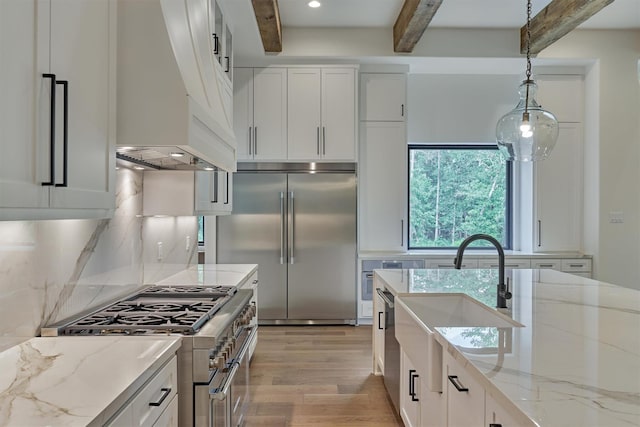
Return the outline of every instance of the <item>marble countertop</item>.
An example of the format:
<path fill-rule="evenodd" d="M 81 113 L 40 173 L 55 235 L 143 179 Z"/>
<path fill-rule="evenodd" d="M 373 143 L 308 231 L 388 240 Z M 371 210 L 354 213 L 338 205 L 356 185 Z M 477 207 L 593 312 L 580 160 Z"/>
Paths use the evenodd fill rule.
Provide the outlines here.
<path fill-rule="evenodd" d="M 513 297 L 509 302 L 512 318 L 525 326 L 517 328 L 436 328 L 436 337 L 446 351 L 465 365 L 499 403 L 515 407 L 540 426 L 640 426 L 640 291 L 550 270 L 507 270 L 507 275 L 511 278 Z M 401 300 L 404 293 L 438 293 L 463 292 L 491 307 L 495 307 L 497 270 L 377 270 L 376 274 L 386 287 Z"/>
<path fill-rule="evenodd" d="M 122 337 L 102 336 L 98 337 L 69 337 L 33 338 L 0 352 L 0 426 L 102 426 L 181 346 L 181 337 Z"/>
<path fill-rule="evenodd" d="M 194 265 L 163 280 L 157 282 L 158 285 L 211 285 L 234 286 L 242 286 L 244 283 L 258 268 L 258 264 L 201 264 Z"/>

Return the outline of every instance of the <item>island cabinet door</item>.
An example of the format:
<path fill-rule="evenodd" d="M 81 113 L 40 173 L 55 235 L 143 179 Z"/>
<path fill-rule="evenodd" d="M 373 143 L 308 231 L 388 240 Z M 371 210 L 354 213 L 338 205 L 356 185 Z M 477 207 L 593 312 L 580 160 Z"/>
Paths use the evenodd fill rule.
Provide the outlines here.
<path fill-rule="evenodd" d="M 529 420 L 522 414 L 518 414 L 519 416 L 509 411 L 503 407 L 487 392 L 485 402 L 485 426 L 489 427 L 508 427 L 515 426 L 522 427 L 535 426 L 535 424 Z"/>
<path fill-rule="evenodd" d="M 469 375 L 463 366 L 446 353 L 444 360 L 446 372 L 447 414 L 447 425 L 450 427 L 481 427 L 485 425 L 485 391 L 483 387 Z"/>

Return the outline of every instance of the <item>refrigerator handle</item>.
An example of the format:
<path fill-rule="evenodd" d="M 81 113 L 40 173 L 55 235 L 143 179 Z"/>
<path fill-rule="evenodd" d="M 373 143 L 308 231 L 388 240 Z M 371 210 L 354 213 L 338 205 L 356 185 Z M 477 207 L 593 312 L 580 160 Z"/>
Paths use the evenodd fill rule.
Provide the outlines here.
<path fill-rule="evenodd" d="M 295 221 L 294 198 L 294 193 L 292 190 L 289 194 L 289 219 L 290 223 L 289 232 L 289 261 L 292 266 L 294 263 L 294 253 L 295 231 Z"/>
<path fill-rule="evenodd" d="M 280 200 L 280 214 L 281 218 L 280 225 L 280 265 L 284 264 L 285 260 L 284 261 L 285 230 L 285 217 L 284 206 L 285 202 L 284 197 L 284 192 L 279 192 Z"/>

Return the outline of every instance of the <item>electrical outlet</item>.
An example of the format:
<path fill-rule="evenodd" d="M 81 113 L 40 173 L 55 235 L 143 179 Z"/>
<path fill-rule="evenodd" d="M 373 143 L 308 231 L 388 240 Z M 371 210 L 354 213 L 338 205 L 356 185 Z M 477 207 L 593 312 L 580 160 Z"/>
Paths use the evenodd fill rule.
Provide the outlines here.
<path fill-rule="evenodd" d="M 157 260 L 160 261 L 163 259 L 163 243 L 159 241 L 158 243 L 157 241 Z"/>
<path fill-rule="evenodd" d="M 185 250 L 188 251 L 189 251 L 191 244 L 191 237 L 188 235 L 187 234 L 185 241 Z"/>
<path fill-rule="evenodd" d="M 624 223 L 624 213 L 622 212 L 609 212 L 609 222 L 613 224 L 619 224 Z"/>

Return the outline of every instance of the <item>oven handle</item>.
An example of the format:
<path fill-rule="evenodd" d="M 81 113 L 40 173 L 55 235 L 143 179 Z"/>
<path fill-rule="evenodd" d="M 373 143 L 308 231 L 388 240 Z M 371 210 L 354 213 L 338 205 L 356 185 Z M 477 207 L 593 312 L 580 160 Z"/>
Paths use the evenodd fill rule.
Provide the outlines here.
<path fill-rule="evenodd" d="M 243 359 L 245 355 L 248 350 L 253 339 L 257 333 L 257 327 L 251 326 L 246 328 L 251 330 L 251 331 L 243 346 L 242 350 L 240 351 L 232 364 L 232 366 L 223 383 L 220 387 L 216 389 L 212 393 L 210 390 L 210 398 L 218 400 L 225 400 L 227 397 L 229 389 L 233 381 L 233 377 L 234 377 L 240 365 L 238 361 Z"/>

